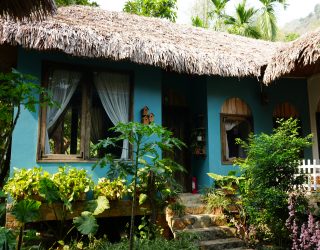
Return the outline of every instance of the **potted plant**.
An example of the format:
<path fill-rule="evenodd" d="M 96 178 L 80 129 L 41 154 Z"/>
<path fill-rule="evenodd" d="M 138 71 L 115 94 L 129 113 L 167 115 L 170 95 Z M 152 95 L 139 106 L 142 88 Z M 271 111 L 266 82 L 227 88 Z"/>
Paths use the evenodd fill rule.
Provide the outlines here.
<path fill-rule="evenodd" d="M 100 196 L 104 196 L 110 201 L 119 200 L 123 198 L 123 197 L 127 192 L 127 188 L 125 184 L 125 180 L 118 178 L 117 178 L 112 181 L 109 179 L 105 178 L 101 178 L 98 180 L 98 184 L 94 187 L 94 197 L 96 198 Z"/>
<path fill-rule="evenodd" d="M 14 173 L 12 177 L 8 181 L 4 187 L 4 191 L 12 198 L 16 201 L 20 201 L 25 199 L 42 200 L 44 199 L 40 194 L 39 189 L 39 185 L 40 181 L 44 179 L 49 178 L 49 173 L 45 171 L 38 167 L 35 167 L 31 169 L 14 169 Z"/>
<path fill-rule="evenodd" d="M 82 169 L 67 167 L 59 167 L 57 173 L 53 174 L 52 179 L 58 188 L 62 201 L 67 202 L 65 201 L 72 202 L 78 200 L 85 200 L 87 192 L 93 188 L 93 183 L 92 179 L 88 175 L 86 170 Z"/>

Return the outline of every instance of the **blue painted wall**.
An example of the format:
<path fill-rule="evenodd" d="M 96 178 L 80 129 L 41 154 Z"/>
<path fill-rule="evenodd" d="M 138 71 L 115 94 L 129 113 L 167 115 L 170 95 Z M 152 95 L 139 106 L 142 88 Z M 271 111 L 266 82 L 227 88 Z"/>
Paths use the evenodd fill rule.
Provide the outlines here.
<path fill-rule="evenodd" d="M 264 132 L 271 133 L 273 125 L 272 113 L 276 105 L 285 102 L 289 102 L 295 106 L 300 114 L 300 118 L 302 122 L 303 132 L 306 136 L 310 131 L 307 88 L 306 80 L 296 79 L 283 79 L 274 84 L 269 87 L 263 87 L 269 99 L 269 103 L 262 106 L 260 96 L 261 88 L 260 84 L 254 79 L 244 79 L 240 80 L 236 78 L 208 77 L 207 80 L 208 136 L 208 167 L 209 171 L 225 175 L 231 170 L 236 170 L 234 166 L 230 165 L 223 165 L 221 159 L 220 124 L 220 110 L 225 100 L 232 97 L 239 97 L 249 105 L 252 111 L 254 127 L 254 133 Z M 201 180 L 200 185 L 206 186 L 213 182 L 210 178 L 205 176 Z M 305 151 L 305 158 L 311 158 L 311 150 Z"/>
<path fill-rule="evenodd" d="M 99 60 L 92 60 L 75 58 L 59 53 L 42 53 L 23 49 L 19 49 L 18 62 L 17 69 L 21 72 L 31 74 L 41 80 L 42 70 L 42 62 L 46 61 L 66 63 L 73 65 L 81 65 L 104 68 L 107 70 L 123 70 L 132 72 L 134 85 L 133 100 L 134 104 L 133 111 L 134 121 L 140 121 L 140 111 L 146 104 L 155 115 L 155 123 L 162 124 L 161 99 L 161 70 L 155 68 L 133 64 L 126 62 L 120 62 L 116 63 Z M 13 135 L 11 167 L 22 168 L 29 168 L 40 165 L 50 172 L 55 172 L 58 166 L 64 164 L 52 163 L 44 163 L 38 164 L 36 158 L 38 139 L 38 126 L 39 108 L 34 114 L 22 109 L 21 115 L 16 127 Z M 68 163 L 68 165 L 81 167 L 90 170 L 94 162 L 85 162 L 83 163 Z M 92 173 L 95 180 L 106 172 L 97 167 Z"/>
<path fill-rule="evenodd" d="M 192 115 L 201 113 L 206 115 L 207 123 L 207 156 L 203 158 L 191 157 L 192 175 L 197 177 L 200 190 L 213 182 L 205 173 L 211 172 L 226 174 L 235 168 L 230 165 L 222 165 L 221 160 L 220 125 L 220 112 L 223 102 L 227 99 L 233 97 L 239 97 L 249 105 L 253 113 L 254 133 L 272 132 L 272 114 L 275 106 L 286 101 L 291 103 L 299 110 L 304 134 L 310 133 L 307 89 L 306 80 L 284 79 L 271 86 L 264 89 L 269 98 L 269 104 L 261 105 L 260 93 L 262 88 L 256 79 L 245 79 L 197 76 L 191 76 L 180 74 L 163 74 L 161 70 L 153 67 L 139 65 L 127 62 L 108 62 L 100 60 L 73 58 L 59 53 L 43 53 L 19 49 L 18 70 L 24 73 L 32 74 L 41 79 L 42 71 L 42 63 L 46 61 L 66 63 L 74 65 L 83 65 L 108 69 L 132 71 L 134 80 L 134 102 L 133 113 L 135 121 L 140 121 L 140 111 L 143 106 L 147 105 L 154 114 L 156 123 L 162 124 L 162 84 L 169 86 L 185 95 Z M 55 172 L 59 163 L 45 163 L 37 164 L 36 157 L 38 138 L 38 110 L 34 114 L 23 109 L 13 136 L 11 167 L 28 168 L 41 165 L 49 172 Z M 91 170 L 92 162 L 69 164 Z M 106 170 L 96 169 L 91 173 L 95 179 L 104 174 Z M 311 157 L 311 149 L 305 153 L 306 158 Z"/>

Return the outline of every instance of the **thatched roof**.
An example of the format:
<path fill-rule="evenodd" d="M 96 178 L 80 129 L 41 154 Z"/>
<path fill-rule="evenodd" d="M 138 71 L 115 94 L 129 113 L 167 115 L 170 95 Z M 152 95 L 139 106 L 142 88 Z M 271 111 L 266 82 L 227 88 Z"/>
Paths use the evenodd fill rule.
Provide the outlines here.
<path fill-rule="evenodd" d="M 54 0 L 1 0 L 0 3 L 0 16 L 8 16 L 15 19 L 29 18 L 31 17 L 37 19 L 42 19 L 48 15 L 54 14 L 56 11 L 56 6 Z"/>
<path fill-rule="evenodd" d="M 307 77 L 315 73 L 320 73 L 320 29 L 310 33 L 294 41 L 287 44 L 276 52 L 267 67 L 264 76 L 263 81 L 268 84 L 277 79 L 281 77 L 289 76 L 296 77 Z"/>
<path fill-rule="evenodd" d="M 78 6 L 60 8 L 57 15 L 42 21 L 22 22 L 16 23 L 4 20 L 0 21 L 0 44 L 5 42 L 15 45 L 20 45 L 25 48 L 40 50 L 58 50 L 70 55 L 82 57 L 117 60 L 126 60 L 141 64 L 157 66 L 167 70 L 192 74 L 199 74 L 242 77 L 247 76 L 261 77 L 261 68 L 265 66 L 273 53 L 279 45 L 278 44 L 202 29 L 172 23 L 162 19 L 143 17 L 125 13 L 104 11 L 98 8 Z"/>

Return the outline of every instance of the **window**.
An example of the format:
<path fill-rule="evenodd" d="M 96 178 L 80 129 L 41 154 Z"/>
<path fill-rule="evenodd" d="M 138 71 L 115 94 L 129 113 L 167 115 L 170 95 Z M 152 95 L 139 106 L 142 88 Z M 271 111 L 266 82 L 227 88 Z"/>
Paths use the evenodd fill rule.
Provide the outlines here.
<path fill-rule="evenodd" d="M 231 164 L 235 158 L 243 158 L 246 156 L 244 151 L 242 147 L 236 143 L 236 138 L 239 138 L 243 140 L 247 139 L 249 134 L 252 130 L 252 122 L 251 111 L 248 105 L 243 101 L 239 98 L 230 98 L 223 103 L 221 110 L 221 130 L 222 162 L 227 164 Z"/>
<path fill-rule="evenodd" d="M 276 120 L 281 119 L 298 118 L 299 116 L 299 114 L 296 108 L 291 104 L 287 102 L 285 102 L 275 106 L 273 113 L 273 126 L 274 128 L 278 126 L 277 125 Z"/>
<path fill-rule="evenodd" d="M 55 68 L 49 68 L 48 72 L 48 76 L 45 80 L 45 85 L 52 94 L 53 98 L 61 106 L 57 107 L 43 107 L 41 111 L 40 131 L 39 144 L 40 142 L 38 159 L 47 161 L 54 160 L 62 160 L 71 161 L 88 160 L 103 156 L 104 152 L 95 152 L 90 148 L 94 143 L 113 135 L 108 129 L 119 122 L 128 122 L 130 114 L 130 78 L 128 74 L 124 74 L 107 72 L 92 72 L 88 70 L 83 71 L 70 70 Z M 127 159 L 129 155 L 129 146 L 127 141 L 120 142 L 119 149 L 112 151 L 117 157 Z"/>

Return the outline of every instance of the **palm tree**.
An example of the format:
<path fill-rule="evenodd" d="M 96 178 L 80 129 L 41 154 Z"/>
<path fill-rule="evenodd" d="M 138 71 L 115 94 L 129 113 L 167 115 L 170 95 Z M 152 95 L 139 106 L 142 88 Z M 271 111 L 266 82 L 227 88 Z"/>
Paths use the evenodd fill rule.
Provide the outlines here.
<path fill-rule="evenodd" d="M 229 1 L 230 0 L 211 0 L 213 8 L 212 10 L 208 12 L 208 16 L 213 19 L 214 19 L 214 26 L 213 28 L 218 31 L 221 31 L 223 28 L 224 21 L 226 17 L 225 11 L 226 5 Z"/>
<path fill-rule="evenodd" d="M 261 9 L 259 10 L 260 14 L 258 19 L 258 23 L 261 31 L 262 37 L 263 38 L 267 40 L 271 40 L 274 41 L 276 37 L 278 29 L 277 24 L 277 19 L 275 13 L 275 6 L 277 3 L 281 3 L 285 8 L 286 6 L 286 0 L 259 0 L 262 5 Z"/>
<path fill-rule="evenodd" d="M 235 17 L 231 16 L 227 16 L 225 22 L 225 23 L 228 27 L 228 32 L 234 34 L 250 37 L 258 39 L 261 38 L 261 33 L 260 33 L 258 28 L 256 25 L 255 14 L 256 14 L 258 10 L 254 8 L 246 8 L 246 0 L 243 0 L 241 4 L 240 2 L 236 7 L 236 12 Z"/>

